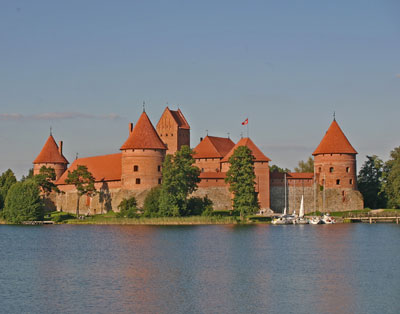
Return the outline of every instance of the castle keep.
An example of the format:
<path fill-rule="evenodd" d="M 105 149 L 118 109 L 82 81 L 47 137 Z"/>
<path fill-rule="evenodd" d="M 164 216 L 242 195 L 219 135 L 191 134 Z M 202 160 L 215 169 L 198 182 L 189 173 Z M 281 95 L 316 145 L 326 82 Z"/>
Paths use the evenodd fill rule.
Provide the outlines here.
<path fill-rule="evenodd" d="M 200 182 L 194 196 L 207 196 L 213 201 L 214 209 L 231 209 L 231 194 L 225 181 L 225 177 L 230 165 L 228 160 L 238 146 L 247 146 L 252 152 L 255 158 L 254 170 L 256 175 L 255 186 L 261 209 L 281 212 L 286 204 L 290 212 L 299 209 L 301 196 L 304 196 L 306 212 L 317 210 L 324 211 L 354 210 L 363 208 L 363 201 L 356 182 L 356 152 L 334 119 L 331 125 L 319 145 L 313 153 L 314 159 L 314 173 L 288 173 L 270 172 L 269 164 L 270 160 L 256 145 L 250 138 L 242 138 L 236 144 L 229 138 L 206 136 L 194 149 L 195 164 L 200 170 Z M 184 145 L 190 146 L 190 127 L 181 110 L 174 111 L 166 107 L 156 127 L 154 127 L 144 110 L 134 127 L 130 122 L 128 137 L 120 148 L 120 153 L 76 159 L 68 168 L 68 162 L 63 155 L 63 142 L 57 144 L 51 134 L 34 162 L 34 174 L 38 174 L 42 166 L 55 168 L 56 174 L 56 185 L 65 193 L 50 196 L 56 210 L 75 212 L 76 208 L 77 194 L 74 186 L 65 183 L 69 171 L 73 171 L 79 165 L 85 165 L 95 178 L 95 186 L 98 192 L 94 197 L 86 196 L 81 202 L 81 213 L 99 214 L 111 210 L 118 211 L 117 207 L 124 198 L 135 196 L 140 206 L 150 189 L 162 183 L 162 164 L 166 154 L 173 154 Z"/>

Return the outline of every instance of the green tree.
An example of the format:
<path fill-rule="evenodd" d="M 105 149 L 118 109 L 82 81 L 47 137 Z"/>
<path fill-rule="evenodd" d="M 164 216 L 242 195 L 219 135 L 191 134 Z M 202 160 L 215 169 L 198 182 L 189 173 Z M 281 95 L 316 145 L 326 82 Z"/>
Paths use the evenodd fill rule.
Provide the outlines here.
<path fill-rule="evenodd" d="M 291 172 L 291 170 L 287 168 L 282 168 L 276 165 L 271 165 L 270 168 L 270 172 L 274 172 L 276 171 L 282 173 L 287 173 Z"/>
<path fill-rule="evenodd" d="M 26 176 L 24 175 L 22 176 L 21 181 L 26 181 L 24 180 L 32 179 L 34 176 L 34 169 L 32 168 L 30 168 L 27 175 Z"/>
<path fill-rule="evenodd" d="M 298 162 L 298 167 L 295 167 L 294 170 L 295 172 L 300 173 L 309 173 L 314 172 L 314 160 L 311 156 L 306 160 L 308 161 L 304 161 L 302 160 Z"/>
<path fill-rule="evenodd" d="M 187 146 L 185 145 L 173 155 L 167 155 L 163 164 L 162 174 L 163 178 L 161 187 L 159 207 L 159 214 L 162 216 L 182 216 L 187 215 L 187 209 L 188 195 L 194 192 L 197 188 L 197 184 L 199 181 L 200 169 L 193 165 L 195 160 L 192 156 L 194 152 Z"/>
<path fill-rule="evenodd" d="M 9 169 L 3 173 L 0 177 L 0 209 L 1 211 L 4 207 L 4 203 L 8 192 L 12 185 L 13 186 L 17 181 L 17 180 L 12 170 L 10 169 Z"/>
<path fill-rule="evenodd" d="M 388 160 L 385 164 L 383 185 L 382 189 L 386 194 L 388 203 L 386 204 L 391 208 L 400 208 L 400 146 L 391 151 L 390 155 L 391 159 Z"/>
<path fill-rule="evenodd" d="M 132 196 L 133 197 L 131 197 L 127 199 L 123 199 L 118 206 L 118 208 L 120 211 L 121 212 L 117 213 L 117 217 L 135 218 L 138 217 L 137 211 L 138 211 L 136 198 Z"/>
<path fill-rule="evenodd" d="M 161 191 L 161 187 L 153 187 L 148 193 L 145 198 L 143 206 L 144 213 L 143 213 L 145 217 L 155 217 L 159 216 L 159 206 Z"/>
<path fill-rule="evenodd" d="M 234 195 L 233 204 L 233 209 L 239 211 L 242 219 L 245 215 L 255 213 L 259 207 L 257 198 L 257 194 L 255 191 L 255 182 L 254 161 L 255 159 L 250 149 L 245 146 L 239 146 L 229 159 L 230 167 L 226 175 L 225 181 L 230 184 L 229 189 Z"/>
<path fill-rule="evenodd" d="M 76 214 L 79 218 L 79 213 L 80 197 L 84 195 L 93 195 L 96 193 L 95 184 L 95 179 L 91 173 L 86 166 L 82 165 L 77 165 L 77 167 L 74 171 L 68 172 L 67 179 L 64 181 L 68 184 L 71 184 L 75 186 L 78 195 L 77 199 L 77 203 Z"/>
<path fill-rule="evenodd" d="M 33 178 L 40 188 L 42 193 L 45 195 L 43 196 L 49 196 L 51 192 L 55 191 L 53 192 L 59 193 L 60 191 L 54 182 L 56 179 L 56 174 L 54 168 L 43 166 L 42 166 L 39 172 L 39 174 L 34 176 Z"/>
<path fill-rule="evenodd" d="M 374 155 L 372 156 L 367 156 L 366 155 L 367 159 L 361 168 L 359 172 L 358 179 L 358 186 L 359 190 L 362 194 L 364 199 L 364 203 L 365 207 L 372 208 L 384 208 L 386 205 L 386 199 L 384 191 L 382 189 L 383 183 L 383 179 L 384 163 L 378 156 Z"/>
<path fill-rule="evenodd" d="M 38 184 L 32 180 L 27 180 L 23 182 L 18 182 L 13 185 L 9 190 L 6 198 L 4 210 L 4 218 L 8 221 L 12 223 L 20 223 L 26 221 L 42 220 L 44 212 L 43 209 L 43 204 L 40 196 Z"/>

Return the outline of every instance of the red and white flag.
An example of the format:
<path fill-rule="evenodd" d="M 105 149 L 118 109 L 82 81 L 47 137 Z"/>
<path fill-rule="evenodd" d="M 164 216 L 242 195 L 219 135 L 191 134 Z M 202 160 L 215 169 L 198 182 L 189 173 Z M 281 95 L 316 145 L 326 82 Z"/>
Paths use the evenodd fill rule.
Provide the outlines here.
<path fill-rule="evenodd" d="M 246 118 L 246 120 L 242 122 L 242 125 L 247 125 L 248 123 L 248 118 Z"/>

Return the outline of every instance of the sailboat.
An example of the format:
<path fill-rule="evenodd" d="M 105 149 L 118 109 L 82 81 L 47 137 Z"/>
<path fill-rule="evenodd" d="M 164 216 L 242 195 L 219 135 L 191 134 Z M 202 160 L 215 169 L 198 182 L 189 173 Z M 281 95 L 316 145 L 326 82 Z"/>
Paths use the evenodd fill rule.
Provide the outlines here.
<path fill-rule="evenodd" d="M 295 219 L 295 223 L 298 224 L 307 224 L 309 223 L 308 219 L 304 218 L 304 196 L 302 195 L 298 218 Z"/>
<path fill-rule="evenodd" d="M 271 223 L 275 225 L 281 225 L 292 224 L 292 220 L 288 214 L 287 216 L 287 193 L 286 172 L 284 175 L 285 190 L 284 188 L 285 194 L 285 207 L 284 207 L 282 215 L 273 219 L 272 219 Z"/>

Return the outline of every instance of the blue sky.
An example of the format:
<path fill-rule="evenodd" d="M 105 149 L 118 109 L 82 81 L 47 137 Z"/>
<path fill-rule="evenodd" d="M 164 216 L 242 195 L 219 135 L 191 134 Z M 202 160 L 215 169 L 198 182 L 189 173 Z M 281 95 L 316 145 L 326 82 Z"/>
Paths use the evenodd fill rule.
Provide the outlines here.
<path fill-rule="evenodd" d="M 80 157 L 118 152 L 128 135 L 128 122 L 136 122 L 142 110 L 142 102 L 146 101 L 146 110 L 155 126 L 167 102 L 171 109 L 181 108 L 191 126 L 191 143 L 194 148 L 207 130 L 210 135 L 225 136 L 229 132 L 235 143 L 246 130 L 240 124 L 248 116 L 250 137 L 276 165 L 293 169 L 299 160 L 306 159 L 319 143 L 332 120 L 333 111 L 336 111 L 337 120 L 352 144 L 358 151 L 358 165 L 363 164 L 366 155 L 376 154 L 386 160 L 391 149 L 400 145 L 400 2 L 396 0 L 364 1 L 161 1 L 72 1 L 43 1 L 1 0 L 0 8 L 0 173 L 10 167 L 19 176 L 26 173 L 48 137 L 50 125 L 56 140 L 64 140 L 64 155 L 72 162 L 78 151 Z"/>

